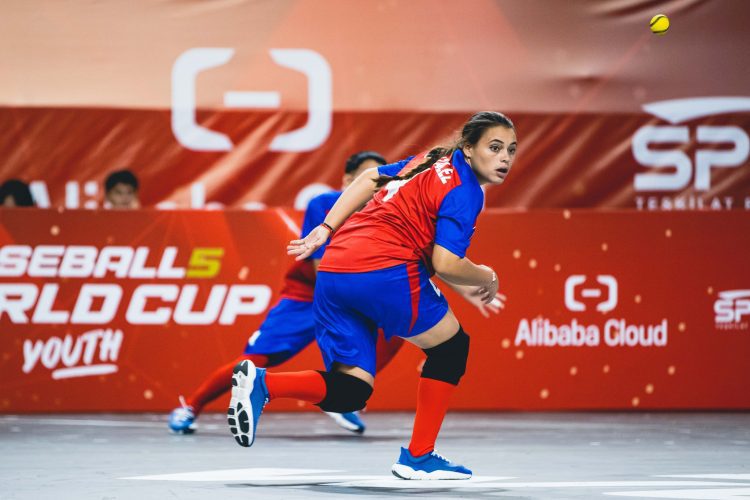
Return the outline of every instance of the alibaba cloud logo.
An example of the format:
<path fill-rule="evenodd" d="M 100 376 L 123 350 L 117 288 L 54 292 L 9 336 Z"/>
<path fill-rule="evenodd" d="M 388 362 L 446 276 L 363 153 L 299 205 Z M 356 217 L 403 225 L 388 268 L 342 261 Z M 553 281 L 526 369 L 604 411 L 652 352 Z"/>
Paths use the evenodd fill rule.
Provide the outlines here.
<path fill-rule="evenodd" d="M 615 277 L 611 275 L 596 275 L 596 281 L 598 285 L 593 287 L 581 288 L 582 285 L 588 281 L 586 275 L 570 275 L 565 282 L 565 305 L 571 311 L 580 312 L 586 310 L 586 304 L 580 299 L 599 299 L 595 309 L 601 312 L 608 312 L 614 310 L 618 302 L 618 283 Z M 602 293 L 606 290 L 606 294 Z"/>

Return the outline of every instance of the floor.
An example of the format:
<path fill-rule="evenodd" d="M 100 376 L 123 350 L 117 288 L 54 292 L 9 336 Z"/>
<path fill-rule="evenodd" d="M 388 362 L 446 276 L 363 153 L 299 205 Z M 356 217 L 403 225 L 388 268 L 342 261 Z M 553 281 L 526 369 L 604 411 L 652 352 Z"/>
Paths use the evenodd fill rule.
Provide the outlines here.
<path fill-rule="evenodd" d="M 750 413 L 454 413 L 448 415 L 438 445 L 438 452 L 473 469 L 474 477 L 467 481 L 404 481 L 390 475 L 390 467 L 410 435 L 411 413 L 365 413 L 368 428 L 364 436 L 354 435 L 337 427 L 326 415 L 309 413 L 264 413 L 253 448 L 240 448 L 230 436 L 222 414 L 203 415 L 198 432 L 188 437 L 169 434 L 164 415 L 144 414 L 71 415 L 0 415 L 0 499 L 217 499 L 280 498 L 287 499 L 404 498 L 598 499 L 617 498 L 733 499 L 750 497 Z"/>

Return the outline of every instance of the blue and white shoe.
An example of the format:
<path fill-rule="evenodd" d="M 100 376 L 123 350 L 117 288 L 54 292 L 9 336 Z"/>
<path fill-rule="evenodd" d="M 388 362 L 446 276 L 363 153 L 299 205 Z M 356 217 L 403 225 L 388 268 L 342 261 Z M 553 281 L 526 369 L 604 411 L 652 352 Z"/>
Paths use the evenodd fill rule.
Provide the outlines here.
<path fill-rule="evenodd" d="M 195 422 L 196 417 L 193 407 L 187 405 L 182 395 L 179 399 L 181 406 L 175 409 L 170 413 L 168 421 L 168 426 L 173 433 L 180 434 L 191 434 L 197 429 L 197 425 Z"/>
<path fill-rule="evenodd" d="M 397 462 L 393 465 L 392 470 L 393 475 L 402 479 L 413 480 L 449 480 L 470 479 L 472 476 L 472 471 L 461 465 L 455 464 L 434 451 L 418 457 L 413 457 L 407 448 L 401 448 L 401 453 Z"/>
<path fill-rule="evenodd" d="M 227 413 L 228 423 L 237 443 L 244 447 L 251 447 L 254 441 L 257 425 L 265 405 L 269 400 L 269 394 L 265 383 L 266 369 L 258 368 L 249 360 L 243 360 L 236 365 L 233 370 L 231 396 L 230 404 Z"/>
<path fill-rule="evenodd" d="M 360 417 L 358 411 L 345 413 L 324 412 L 336 422 L 341 427 L 352 432 L 359 434 L 363 434 L 366 428 L 366 425 Z"/>

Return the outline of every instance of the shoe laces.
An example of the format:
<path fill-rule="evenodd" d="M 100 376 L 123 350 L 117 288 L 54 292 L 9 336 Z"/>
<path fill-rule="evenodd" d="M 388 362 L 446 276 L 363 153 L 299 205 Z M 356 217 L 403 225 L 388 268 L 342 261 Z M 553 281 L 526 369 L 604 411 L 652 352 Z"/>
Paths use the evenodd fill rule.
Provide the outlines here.
<path fill-rule="evenodd" d="M 432 456 L 441 460 L 442 460 L 447 463 L 450 463 L 450 460 L 440 454 L 434 450 L 431 453 Z"/>

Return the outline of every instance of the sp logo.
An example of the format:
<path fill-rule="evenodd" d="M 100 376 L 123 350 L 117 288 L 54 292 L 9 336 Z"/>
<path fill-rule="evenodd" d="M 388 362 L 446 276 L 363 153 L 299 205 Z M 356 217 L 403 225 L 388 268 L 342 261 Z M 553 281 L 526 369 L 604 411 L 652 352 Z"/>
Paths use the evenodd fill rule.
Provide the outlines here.
<path fill-rule="evenodd" d="M 582 288 L 582 285 L 588 281 L 586 275 L 570 275 L 565 283 L 565 305 L 571 311 L 580 312 L 586 310 L 587 306 L 581 299 L 601 299 L 596 306 L 597 311 L 604 312 L 608 312 L 614 310 L 618 302 L 618 283 L 615 277 L 611 275 L 597 275 L 596 280 L 599 286 Z M 606 295 L 602 292 L 606 290 Z"/>
<path fill-rule="evenodd" d="M 174 63 L 172 70 L 172 132 L 180 144 L 189 149 L 199 151 L 230 151 L 234 145 L 226 135 L 209 129 L 198 124 L 195 117 L 196 103 L 196 77 L 203 71 L 226 64 L 234 54 L 234 48 L 192 48 L 181 54 Z M 330 134 L 332 119 L 332 78 L 329 63 L 318 53 L 308 49 L 270 49 L 270 56 L 276 64 L 302 73 L 307 77 L 308 89 L 308 119 L 305 125 L 299 129 L 277 135 L 270 145 L 270 151 L 289 152 L 301 152 L 313 150 L 323 144 Z M 224 94 L 224 105 L 228 108 L 244 108 L 275 109 L 280 107 L 281 99 L 279 92 L 271 91 L 229 91 Z"/>
<path fill-rule="evenodd" d="M 750 290 L 728 290 L 719 292 L 718 297 L 714 304 L 715 320 L 716 325 L 723 329 L 746 329 L 748 319 L 750 319 Z"/>
<path fill-rule="evenodd" d="M 679 191 L 689 186 L 692 181 L 696 191 L 708 191 L 711 186 L 711 171 L 715 168 L 733 168 L 746 163 L 750 152 L 750 141 L 746 132 L 742 128 L 730 125 L 726 126 L 698 125 L 695 130 L 695 142 L 708 147 L 696 150 L 694 160 L 684 152 L 684 147 L 691 142 L 690 128 L 686 125 L 680 126 L 676 124 L 699 118 L 720 114 L 750 111 L 750 97 L 709 97 L 668 100 L 643 105 L 645 111 L 673 125 L 650 125 L 641 127 L 632 138 L 632 154 L 641 165 L 655 168 L 660 171 L 635 174 L 634 185 L 636 191 Z M 651 146 L 668 143 L 676 146 L 672 149 L 656 149 Z M 718 144 L 731 145 L 731 149 L 715 149 Z"/>

